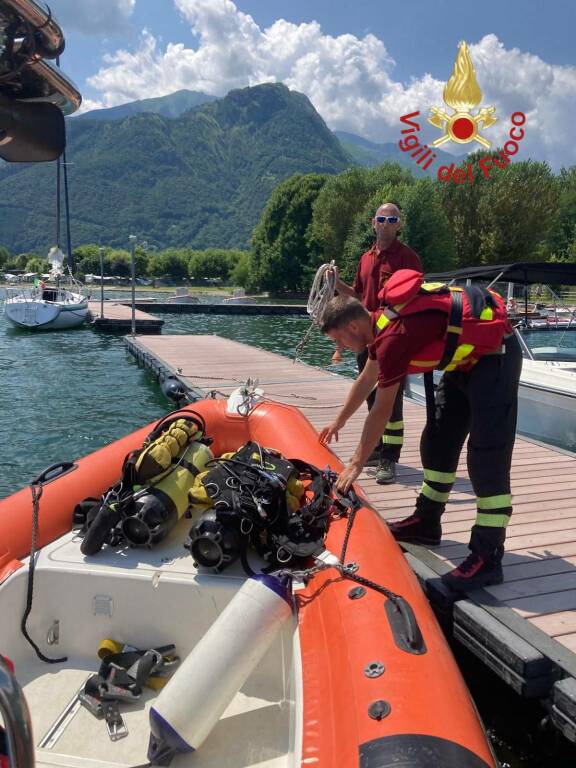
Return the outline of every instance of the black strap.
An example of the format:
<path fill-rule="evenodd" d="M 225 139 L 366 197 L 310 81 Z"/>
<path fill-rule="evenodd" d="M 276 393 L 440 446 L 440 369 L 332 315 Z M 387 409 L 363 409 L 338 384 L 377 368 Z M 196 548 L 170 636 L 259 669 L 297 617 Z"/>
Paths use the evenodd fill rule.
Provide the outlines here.
<path fill-rule="evenodd" d="M 433 371 L 429 371 L 424 374 L 424 382 L 426 405 L 426 410 L 427 426 L 431 428 L 435 427 L 436 422 L 435 415 L 435 393 Z"/>
<path fill-rule="evenodd" d="M 438 369 L 443 370 L 451 362 L 457 347 L 462 332 L 463 300 L 461 291 L 451 291 L 452 301 L 448 322 L 449 329 L 447 334 L 444 352 L 442 358 L 437 366 Z"/>
<path fill-rule="evenodd" d="M 177 464 L 176 463 L 183 467 L 191 473 L 194 478 L 199 474 L 199 469 L 192 463 L 184 459 L 182 459 L 173 463 Z"/>

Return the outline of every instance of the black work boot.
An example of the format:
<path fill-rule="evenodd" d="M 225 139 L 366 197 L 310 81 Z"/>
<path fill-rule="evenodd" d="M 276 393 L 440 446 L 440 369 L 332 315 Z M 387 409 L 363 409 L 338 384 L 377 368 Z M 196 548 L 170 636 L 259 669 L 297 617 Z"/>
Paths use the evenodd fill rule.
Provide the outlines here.
<path fill-rule="evenodd" d="M 496 528 L 474 525 L 469 546 L 471 554 L 456 568 L 442 576 L 442 581 L 453 590 L 459 592 L 467 592 L 487 586 L 503 583 L 502 559 L 504 554 L 504 543 L 506 532 L 504 528 Z"/>
<path fill-rule="evenodd" d="M 428 546 L 436 546 L 441 542 L 442 532 L 440 519 L 445 505 L 434 502 L 422 502 L 420 497 L 417 502 L 414 514 L 400 521 L 390 523 L 389 528 L 396 540 L 408 543 L 420 544 Z"/>

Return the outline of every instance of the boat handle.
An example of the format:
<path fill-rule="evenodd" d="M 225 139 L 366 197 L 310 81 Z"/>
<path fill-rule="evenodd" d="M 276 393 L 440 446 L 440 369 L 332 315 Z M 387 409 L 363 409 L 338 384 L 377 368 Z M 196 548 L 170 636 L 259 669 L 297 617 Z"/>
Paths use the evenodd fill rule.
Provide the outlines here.
<path fill-rule="evenodd" d="M 385 605 L 385 609 L 396 645 L 401 649 L 409 653 L 420 655 L 427 652 L 426 645 L 416 617 L 410 604 L 401 596 L 396 596 L 395 598 L 386 600 Z"/>
<path fill-rule="evenodd" d="M 73 462 L 67 461 L 69 462 L 57 462 L 44 469 L 30 484 L 33 485 L 44 484 L 53 480 L 77 468 L 77 465 Z"/>

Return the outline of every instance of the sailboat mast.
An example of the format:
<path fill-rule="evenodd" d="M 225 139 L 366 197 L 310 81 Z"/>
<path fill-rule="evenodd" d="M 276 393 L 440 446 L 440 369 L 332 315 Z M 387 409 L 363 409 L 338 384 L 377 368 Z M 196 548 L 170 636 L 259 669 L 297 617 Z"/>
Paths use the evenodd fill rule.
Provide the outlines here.
<path fill-rule="evenodd" d="M 66 154 L 65 149 L 63 153 L 64 187 L 65 213 L 67 244 L 68 268 L 72 274 L 74 271 L 74 260 L 72 250 L 70 227 L 70 217 L 69 204 L 68 183 L 67 169 Z"/>
<path fill-rule="evenodd" d="M 60 230 L 61 214 L 60 210 L 61 194 L 61 170 L 60 161 L 59 157 L 56 161 L 57 166 L 56 183 L 56 247 L 60 249 Z"/>

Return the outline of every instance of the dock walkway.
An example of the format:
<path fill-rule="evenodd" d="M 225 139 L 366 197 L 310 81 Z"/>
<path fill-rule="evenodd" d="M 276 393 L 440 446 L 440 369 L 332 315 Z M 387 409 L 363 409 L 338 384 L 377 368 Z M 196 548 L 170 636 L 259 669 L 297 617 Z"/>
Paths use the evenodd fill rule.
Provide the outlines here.
<path fill-rule="evenodd" d="M 132 315 L 131 307 L 119 302 L 105 301 L 103 305 L 103 316 L 101 312 L 101 301 L 92 300 L 88 302 L 89 308 L 89 316 L 95 327 L 101 330 L 127 333 L 131 331 Z M 136 332 L 154 334 L 160 333 L 165 321 L 140 310 L 135 309 L 135 318 Z"/>
<path fill-rule="evenodd" d="M 441 619 L 451 626 L 455 637 L 524 697 L 547 699 L 553 723 L 572 741 L 576 741 L 576 465 L 575 455 L 518 437 L 513 455 L 512 480 L 514 511 L 508 530 L 504 563 L 505 583 L 474 592 L 456 602 L 440 581 L 439 575 L 465 559 L 470 529 L 476 514 L 475 499 L 467 474 L 464 453 L 444 519 L 442 545 L 431 549 L 406 545 L 407 556 Z M 289 358 L 218 337 L 177 335 L 125 339 L 130 352 L 158 377 L 174 373 L 189 389 L 216 390 L 227 395 L 249 377 L 257 378 L 269 398 L 298 406 L 318 430 L 332 420 L 350 388 L 351 379 L 300 363 L 293 364 Z M 387 521 L 410 515 L 423 478 L 419 452 L 419 439 L 425 420 L 425 408 L 405 400 L 405 442 L 398 471 L 398 482 L 390 486 L 378 486 L 370 469 L 361 474 L 360 484 L 375 509 Z M 344 462 L 351 456 L 366 413 L 362 410 L 351 419 L 332 448 Z"/>

